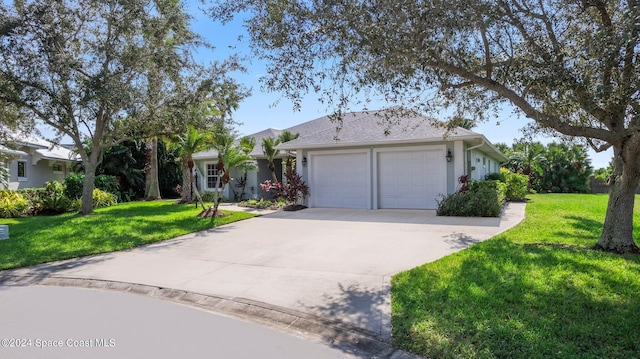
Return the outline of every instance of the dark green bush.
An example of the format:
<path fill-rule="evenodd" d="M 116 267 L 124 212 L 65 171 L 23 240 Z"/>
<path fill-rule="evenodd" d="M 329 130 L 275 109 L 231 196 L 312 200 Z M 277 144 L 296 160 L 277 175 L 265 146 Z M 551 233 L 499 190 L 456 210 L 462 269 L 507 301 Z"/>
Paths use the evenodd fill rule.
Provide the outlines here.
<path fill-rule="evenodd" d="M 65 195 L 71 199 L 77 199 L 82 197 L 84 174 L 71 174 L 65 178 L 64 182 L 65 186 Z M 119 190 L 119 186 L 115 176 L 105 175 L 96 175 L 94 182 L 95 188 L 116 195 L 119 199 L 121 196 Z"/>
<path fill-rule="evenodd" d="M 500 172 L 490 173 L 492 174 L 487 175 L 485 179 L 488 180 L 495 180 L 503 182 L 503 183 L 506 182 L 506 176 L 505 178 L 506 173 L 503 170 L 505 169 L 501 169 Z"/>
<path fill-rule="evenodd" d="M 69 174 L 64 180 L 65 190 L 65 194 L 68 198 L 73 199 L 78 199 L 82 196 L 84 176 L 83 174 Z"/>
<path fill-rule="evenodd" d="M 96 176 L 94 182 L 96 188 L 109 193 L 119 196 L 119 186 L 115 176 L 101 174 Z"/>
<path fill-rule="evenodd" d="M 505 200 L 506 185 L 499 181 L 474 181 L 469 184 L 469 190 L 465 192 L 456 192 L 445 197 L 438 203 L 437 214 L 441 216 L 485 217 L 499 217 Z"/>

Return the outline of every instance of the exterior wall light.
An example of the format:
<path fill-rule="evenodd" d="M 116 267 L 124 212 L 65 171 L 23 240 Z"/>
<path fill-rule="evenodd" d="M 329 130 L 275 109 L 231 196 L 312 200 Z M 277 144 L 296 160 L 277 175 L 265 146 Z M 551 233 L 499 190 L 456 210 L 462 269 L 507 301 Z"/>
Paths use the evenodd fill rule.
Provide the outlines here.
<path fill-rule="evenodd" d="M 302 160 L 302 164 L 305 168 L 307 165 L 307 160 L 306 156 L 305 157 L 304 156 Z"/>
<path fill-rule="evenodd" d="M 453 158 L 453 156 L 450 150 L 447 150 L 447 153 L 445 157 L 447 161 L 447 162 L 451 162 Z"/>

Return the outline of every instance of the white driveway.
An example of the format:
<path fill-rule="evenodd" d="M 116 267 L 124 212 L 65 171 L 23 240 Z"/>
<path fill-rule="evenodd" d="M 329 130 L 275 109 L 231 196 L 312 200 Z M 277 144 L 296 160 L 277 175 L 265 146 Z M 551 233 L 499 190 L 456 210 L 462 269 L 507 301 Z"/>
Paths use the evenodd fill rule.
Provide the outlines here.
<path fill-rule="evenodd" d="M 87 278 L 136 283 L 183 290 L 204 294 L 246 298 L 345 322 L 373 332 L 385 338 L 390 337 L 390 278 L 394 274 L 437 259 L 495 235 L 520 222 L 524 217 L 524 204 L 513 203 L 508 206 L 502 219 L 436 217 L 434 211 L 416 210 L 368 210 L 312 208 L 297 212 L 279 212 L 239 222 L 152 245 L 125 251 L 67 261 L 63 268 L 46 265 L 17 270 L 14 274 L 31 275 L 47 274 L 56 277 Z"/>

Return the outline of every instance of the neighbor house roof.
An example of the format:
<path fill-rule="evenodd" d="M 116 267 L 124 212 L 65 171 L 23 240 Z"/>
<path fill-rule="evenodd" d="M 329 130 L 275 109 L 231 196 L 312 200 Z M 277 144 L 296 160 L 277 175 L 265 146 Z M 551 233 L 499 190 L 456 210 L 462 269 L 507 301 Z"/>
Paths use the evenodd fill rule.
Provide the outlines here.
<path fill-rule="evenodd" d="M 79 155 L 69 149 L 46 140 L 34 137 L 34 136 L 22 133 L 9 132 L 7 136 L 11 142 L 21 147 L 28 147 L 36 149 L 34 155 L 43 159 L 68 162 L 79 161 L 80 159 Z M 23 151 L 18 151 L 23 155 L 28 155 Z"/>
<path fill-rule="evenodd" d="M 7 155 L 20 157 L 21 156 L 25 156 L 28 154 L 23 151 L 16 150 L 12 149 L 0 144 L 0 152 L 7 154 Z"/>

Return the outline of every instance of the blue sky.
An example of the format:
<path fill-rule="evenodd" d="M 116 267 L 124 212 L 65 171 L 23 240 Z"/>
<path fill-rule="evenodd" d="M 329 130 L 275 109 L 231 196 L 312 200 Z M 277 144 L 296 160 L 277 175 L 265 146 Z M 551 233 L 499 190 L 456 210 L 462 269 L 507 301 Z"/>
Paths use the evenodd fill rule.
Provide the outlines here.
<path fill-rule="evenodd" d="M 329 110 L 317 100 L 317 96 L 313 94 L 306 96 L 302 103 L 300 111 L 294 111 L 291 102 L 277 93 L 270 93 L 261 90 L 260 77 L 266 73 L 265 63 L 254 58 L 244 64 L 249 68 L 247 73 L 237 74 L 233 76 L 239 82 L 252 89 L 252 95 L 243 101 L 234 116 L 235 120 L 241 123 L 238 127 L 239 132 L 244 135 L 254 133 L 267 128 L 282 129 L 326 115 Z M 233 52 L 250 57 L 249 40 L 243 27 L 241 19 L 236 19 L 225 26 L 215 22 L 198 10 L 200 2 L 190 2 L 190 11 L 194 18 L 192 29 L 198 33 L 215 46 L 215 50 L 201 52 L 198 57 L 204 61 L 215 59 L 223 59 Z M 522 138 L 523 134 L 520 130 L 529 122 L 525 117 L 515 115 L 512 108 L 505 107 L 496 119 L 476 126 L 473 130 L 483 134 L 493 143 L 503 142 L 510 145 L 514 140 Z M 606 167 L 612 156 L 612 150 L 597 154 L 590 148 L 589 155 L 594 168 Z M 543 137 L 535 138 L 544 143 L 552 142 L 555 138 Z M 355 105 L 350 109 L 357 110 L 362 110 Z M 243 35 L 242 41 L 238 40 L 238 35 Z"/>

